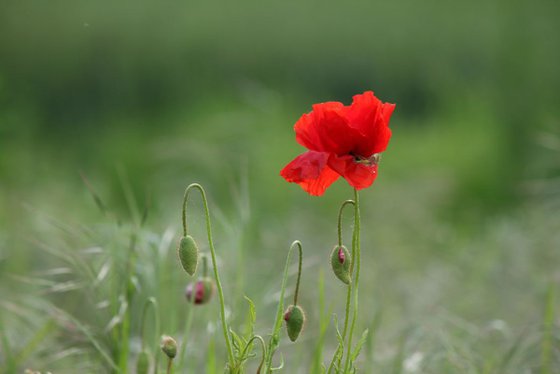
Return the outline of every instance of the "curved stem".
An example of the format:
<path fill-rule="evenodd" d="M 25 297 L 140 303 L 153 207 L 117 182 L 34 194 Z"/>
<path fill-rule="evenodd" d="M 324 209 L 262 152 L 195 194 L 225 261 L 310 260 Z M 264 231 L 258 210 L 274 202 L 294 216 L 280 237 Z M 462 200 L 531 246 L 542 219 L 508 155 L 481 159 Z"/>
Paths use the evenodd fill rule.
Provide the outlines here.
<path fill-rule="evenodd" d="M 346 206 L 350 204 L 355 205 L 355 202 L 352 200 L 347 200 L 345 201 L 344 201 L 339 210 L 338 217 L 338 227 L 337 225 L 338 231 L 338 247 L 342 246 L 342 221 L 341 223 L 342 218 L 342 214 L 345 207 Z"/>
<path fill-rule="evenodd" d="M 301 277 L 302 271 L 302 260 L 303 256 L 301 244 L 298 241 L 299 254 L 298 259 L 298 271 L 297 275 L 296 286 L 294 294 L 294 300 L 293 302 L 294 306 L 297 305 Z"/>
<path fill-rule="evenodd" d="M 347 334 L 351 307 L 351 299 L 353 287 L 353 269 L 355 253 L 355 232 L 356 226 L 354 225 L 352 237 L 352 243 L 350 269 L 349 269 L 351 281 L 347 286 L 347 290 L 345 308 L 345 314 L 343 330 L 341 337 L 342 342 L 344 342 Z M 345 200 L 342 204 L 339 210 L 338 219 L 338 245 L 342 247 L 342 214 L 345 207 L 351 204 L 356 207 L 356 200 Z M 344 354 L 344 346 L 340 344 L 339 345 L 334 355 L 328 370 L 329 374 L 334 366 L 335 359 L 339 368 Z M 354 212 L 354 219 L 355 217 L 355 210 Z"/>
<path fill-rule="evenodd" d="M 156 336 L 159 336 L 159 312 L 157 302 L 154 297 L 149 297 L 146 301 L 143 308 L 142 312 L 141 321 L 141 328 L 140 332 L 141 340 L 141 346 L 143 351 L 145 347 L 145 324 L 147 311 L 151 304 L 154 310 L 155 328 L 155 332 Z"/>
<path fill-rule="evenodd" d="M 255 339 L 259 340 L 261 344 L 262 352 L 262 357 L 257 372 L 257 374 L 259 374 L 265 360 L 267 350 L 266 349 L 266 344 L 263 338 L 259 335 L 254 335 L 247 343 L 240 357 L 244 357 L 249 347 Z"/>
<path fill-rule="evenodd" d="M 278 305 L 276 319 L 270 340 L 265 369 L 265 373 L 269 372 L 272 365 L 272 357 L 276 348 L 279 343 L 279 333 L 282 323 L 284 307 L 283 300 L 287 281 L 289 264 L 293 249 L 297 246 L 299 254 L 299 258 L 298 287 L 299 285 L 299 277 L 301 274 L 301 267 L 303 255 L 303 249 L 300 241 L 296 240 L 292 244 L 289 249 L 284 270 L 279 302 Z M 297 301 L 297 293 L 300 290 L 296 290 L 295 301 Z"/>
<path fill-rule="evenodd" d="M 350 360 L 352 345 L 353 334 L 357 318 L 358 308 L 358 289 L 360 270 L 360 221 L 359 200 L 358 191 L 354 188 L 355 212 L 355 218 L 353 244 L 353 260 L 351 264 L 351 272 L 353 271 L 354 263 L 356 268 L 355 276 L 353 280 L 354 286 L 354 300 L 352 321 L 349 333 L 347 348 L 347 355 L 345 365 L 345 372 L 349 372 L 350 364 Z"/>
<path fill-rule="evenodd" d="M 187 233 L 187 222 L 186 218 L 188 197 L 189 193 L 192 189 L 197 189 L 201 193 L 206 217 L 206 228 L 211 255 L 214 274 L 220 302 L 221 319 L 224 338 L 226 342 L 228 356 L 228 360 L 230 368 L 234 368 L 234 356 L 232 346 L 228 332 L 229 330 L 226 319 L 225 312 L 225 305 L 223 291 L 220 280 L 217 265 L 215 250 L 212 238 L 210 217 L 207 199 L 203 187 L 197 183 L 193 183 L 188 186 L 185 191 L 183 202 L 182 218 L 183 220 L 183 232 L 186 237 Z"/>

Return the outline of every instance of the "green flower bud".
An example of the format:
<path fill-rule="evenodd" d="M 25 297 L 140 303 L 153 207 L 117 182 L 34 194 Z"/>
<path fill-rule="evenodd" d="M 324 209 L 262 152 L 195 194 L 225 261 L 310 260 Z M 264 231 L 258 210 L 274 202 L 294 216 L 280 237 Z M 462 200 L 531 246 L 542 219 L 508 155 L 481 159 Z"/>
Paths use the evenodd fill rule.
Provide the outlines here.
<path fill-rule="evenodd" d="M 350 272 L 351 258 L 350 254 L 348 250 L 344 245 L 340 246 L 336 245 L 333 250 L 331 254 L 331 266 L 334 273 L 336 277 L 342 281 L 343 283 L 348 284 L 351 282 Z"/>
<path fill-rule="evenodd" d="M 139 374 L 148 374 L 150 366 L 151 356 L 150 358 L 150 353 L 146 350 L 144 349 L 139 355 L 137 360 L 136 369 L 136 373 Z"/>
<path fill-rule="evenodd" d="M 172 337 L 165 335 L 161 337 L 161 348 L 164 353 L 171 359 L 172 359 L 176 356 L 177 352 L 177 343 Z"/>
<path fill-rule="evenodd" d="M 199 252 L 197 244 L 191 236 L 187 235 L 181 239 L 179 246 L 178 251 L 179 258 L 183 268 L 188 274 L 192 276 L 196 271 L 198 263 Z"/>
<path fill-rule="evenodd" d="M 305 322 L 305 314 L 302 308 L 298 305 L 290 305 L 287 309 L 284 314 L 284 319 L 286 322 L 287 332 L 289 337 L 292 342 L 296 341 L 304 326 Z"/>

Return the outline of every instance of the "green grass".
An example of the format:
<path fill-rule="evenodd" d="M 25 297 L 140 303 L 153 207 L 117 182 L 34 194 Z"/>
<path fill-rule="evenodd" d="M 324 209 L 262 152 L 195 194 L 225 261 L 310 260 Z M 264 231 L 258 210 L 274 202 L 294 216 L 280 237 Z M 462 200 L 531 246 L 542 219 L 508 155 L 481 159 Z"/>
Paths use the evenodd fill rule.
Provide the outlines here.
<path fill-rule="evenodd" d="M 300 300 L 308 315 L 306 329 L 294 345 L 284 337 L 273 362 L 291 373 L 319 372 L 322 363 L 327 365 L 338 344 L 332 314 L 343 320 L 345 291 L 329 270 L 329 255 L 336 240 L 337 208 L 352 192 L 342 180 L 320 198 L 312 198 L 277 176 L 281 166 L 299 153 L 290 126 L 296 117 L 280 97 L 259 109 L 238 103 L 211 102 L 192 112 L 167 119 L 166 132 L 99 132 L 98 141 L 104 147 L 87 156 L 76 147 L 62 148 L 55 142 L 42 144 L 43 156 L 38 165 L 29 155 L 36 146 L 21 139 L 10 146 L 17 166 L 5 169 L 6 183 L 1 185 L 0 272 L 0 366 L 8 373 L 30 369 L 60 373 L 109 372 L 116 367 L 132 369 L 141 347 L 142 310 L 150 296 L 157 300 L 161 326 L 158 332 L 150 321 L 145 329 L 149 347 L 163 371 L 165 360 L 157 354 L 159 334 L 173 335 L 181 345 L 186 334 L 185 363 L 177 361 L 177 372 L 222 372 L 226 359 L 216 297 L 210 304 L 190 309 L 182 294 L 189 280 L 177 261 L 175 249 L 181 230 L 181 199 L 187 183 L 202 182 L 208 193 L 218 259 L 231 328 L 244 336 L 251 330 L 267 339 L 273 325 L 282 276 L 281 271 L 290 243 L 298 238 L 305 248 Z M 356 336 L 367 328 L 369 332 L 356 365 L 364 372 L 399 373 L 494 373 L 555 372 L 560 370 L 557 282 L 560 240 L 559 201 L 554 176 L 556 149 L 534 143 L 532 157 L 521 161 L 528 167 L 538 165 L 539 174 L 524 172 L 503 178 L 517 167 L 509 161 L 505 131 L 488 107 L 471 103 L 460 115 L 443 112 L 426 123 L 395 116 L 393 142 L 381 161 L 380 176 L 372 188 L 361 193 L 363 263 L 360 287 L 360 310 Z M 207 252 L 202 203 L 193 198 L 188 223 L 202 250 Z M 260 360 L 260 347 L 255 344 L 246 372 L 255 372 Z M 552 145 L 559 134 L 552 129 L 544 129 L 540 139 Z M 350 238 L 351 217 L 343 218 L 343 237 Z M 251 313 L 245 295 L 255 302 L 256 320 L 251 327 Z M 293 284 L 295 267 L 291 264 L 289 285 Z M 33 179 L 23 172 L 34 169 Z M 294 288 L 287 287 L 288 301 Z"/>

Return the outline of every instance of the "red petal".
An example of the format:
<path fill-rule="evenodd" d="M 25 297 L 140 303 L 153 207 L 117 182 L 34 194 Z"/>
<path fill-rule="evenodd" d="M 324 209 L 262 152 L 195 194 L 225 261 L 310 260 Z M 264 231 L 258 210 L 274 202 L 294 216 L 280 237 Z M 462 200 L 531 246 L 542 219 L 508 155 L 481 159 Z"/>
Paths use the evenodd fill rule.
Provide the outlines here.
<path fill-rule="evenodd" d="M 378 164 L 367 164 L 355 162 L 354 157 L 350 156 L 345 156 L 339 157 L 332 154 L 328 161 L 328 165 L 336 172 L 346 179 L 350 185 L 359 190 L 369 187 L 373 183 L 377 176 Z"/>
<path fill-rule="evenodd" d="M 351 127 L 359 131 L 362 136 L 362 140 L 354 150 L 355 153 L 364 157 L 369 157 L 375 153 L 382 153 L 386 148 L 391 136 L 391 131 L 388 126 L 391 115 L 395 107 L 395 104 L 384 103 L 377 99 L 372 91 L 368 91 L 363 94 L 354 96 L 352 105 L 347 110 L 347 116 Z"/>
<path fill-rule="evenodd" d="M 327 165 L 329 154 L 322 152 L 309 151 L 302 154 L 297 157 L 285 167 L 281 170 L 280 175 L 285 178 L 288 182 L 299 184 L 305 191 L 314 196 L 319 196 L 340 176 Z"/>
<path fill-rule="evenodd" d="M 296 134 L 296 140 L 302 145 L 311 150 L 322 152 L 334 153 L 340 155 L 347 154 L 354 149 L 361 140 L 362 137 L 358 130 L 351 128 L 346 117 L 346 108 L 342 103 L 336 102 L 328 102 L 314 105 L 311 113 L 305 114 L 298 120 L 294 127 Z"/>

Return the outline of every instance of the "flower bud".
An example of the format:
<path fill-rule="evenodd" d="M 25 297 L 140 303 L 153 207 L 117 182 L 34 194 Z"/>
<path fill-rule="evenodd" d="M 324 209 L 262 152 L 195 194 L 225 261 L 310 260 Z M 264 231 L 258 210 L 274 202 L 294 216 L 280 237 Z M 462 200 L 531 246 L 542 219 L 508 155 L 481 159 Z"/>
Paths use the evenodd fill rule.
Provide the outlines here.
<path fill-rule="evenodd" d="M 287 309 L 284 314 L 284 319 L 286 322 L 287 332 L 289 337 L 292 342 L 296 341 L 303 328 L 305 321 L 305 315 L 302 308 L 298 305 L 290 305 Z"/>
<path fill-rule="evenodd" d="M 343 283 L 348 284 L 351 282 L 350 272 L 351 258 L 350 254 L 348 250 L 344 245 L 340 246 L 336 245 L 333 250 L 331 254 L 331 266 L 336 277 L 342 281 Z"/>
<path fill-rule="evenodd" d="M 161 348 L 164 353 L 171 359 L 172 359 L 176 356 L 177 352 L 177 343 L 172 337 L 165 335 L 161 337 Z"/>
<path fill-rule="evenodd" d="M 136 369 L 136 373 L 139 374 L 148 374 L 150 366 L 150 355 L 148 351 L 144 349 L 139 355 L 137 360 Z"/>
<path fill-rule="evenodd" d="M 197 305 L 206 304 L 211 298 L 214 292 L 214 283 L 211 277 L 205 277 L 198 280 L 197 282 L 191 283 L 186 287 L 185 294 L 187 300 Z"/>
<path fill-rule="evenodd" d="M 199 252 L 197 244 L 194 240 L 190 235 L 187 235 L 181 239 L 178 249 L 178 253 L 181 264 L 184 269 L 188 274 L 192 276 L 196 271 L 198 263 Z"/>

